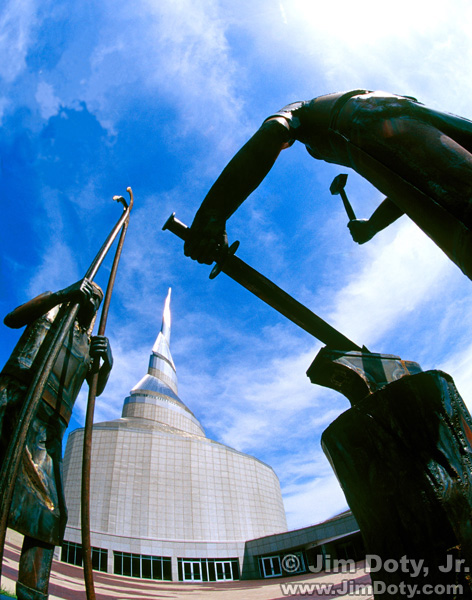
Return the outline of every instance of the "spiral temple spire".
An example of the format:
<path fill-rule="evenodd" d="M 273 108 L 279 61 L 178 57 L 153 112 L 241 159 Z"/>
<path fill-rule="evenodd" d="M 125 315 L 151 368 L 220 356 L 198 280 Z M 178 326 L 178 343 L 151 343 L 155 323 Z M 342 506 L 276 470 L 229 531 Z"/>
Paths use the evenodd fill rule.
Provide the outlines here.
<path fill-rule="evenodd" d="M 164 307 L 161 329 L 152 348 L 147 374 L 132 388 L 129 396 L 125 399 L 122 416 L 148 419 L 175 428 L 184 432 L 199 435 L 205 435 L 204 431 L 198 420 L 178 396 L 178 386 L 176 370 L 170 349 L 171 319 L 170 303 L 171 297 L 171 288 L 169 288 Z"/>

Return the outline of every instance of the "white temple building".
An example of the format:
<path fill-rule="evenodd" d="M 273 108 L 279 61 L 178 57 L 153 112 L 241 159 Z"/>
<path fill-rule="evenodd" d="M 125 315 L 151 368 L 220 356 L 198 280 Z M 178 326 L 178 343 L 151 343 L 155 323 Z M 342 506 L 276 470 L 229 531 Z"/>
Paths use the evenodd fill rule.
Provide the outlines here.
<path fill-rule="evenodd" d="M 147 372 L 125 399 L 121 418 L 93 425 L 91 485 L 91 536 L 95 568 L 120 575 L 179 581 L 212 581 L 238 579 L 241 575 L 246 541 L 286 531 L 287 527 L 279 481 L 272 468 L 257 459 L 208 438 L 198 420 L 178 396 L 177 376 L 169 345 L 171 327 L 169 290 L 165 305 L 162 327 L 153 346 Z M 80 499 L 83 429 L 78 429 L 69 434 L 64 459 L 65 492 L 69 515 L 61 559 L 77 564 L 81 561 Z"/>

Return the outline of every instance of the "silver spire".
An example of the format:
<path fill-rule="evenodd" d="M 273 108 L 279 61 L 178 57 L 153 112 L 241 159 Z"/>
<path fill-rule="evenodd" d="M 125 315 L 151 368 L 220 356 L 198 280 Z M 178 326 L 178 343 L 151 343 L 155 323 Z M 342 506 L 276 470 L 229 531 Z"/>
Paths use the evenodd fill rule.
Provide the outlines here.
<path fill-rule="evenodd" d="M 132 389 L 129 396 L 125 399 L 122 417 L 142 417 L 158 421 L 197 435 L 205 435 L 200 424 L 193 414 L 178 397 L 178 387 L 176 370 L 170 350 L 171 316 L 170 308 L 171 288 L 169 288 L 164 307 L 161 329 L 152 348 L 147 373 Z"/>
<path fill-rule="evenodd" d="M 161 329 L 153 346 L 150 358 L 148 370 L 148 374 L 159 379 L 169 386 L 174 393 L 178 396 L 178 387 L 176 370 L 170 350 L 171 316 L 170 308 L 171 288 L 169 288 L 164 307 Z"/>
<path fill-rule="evenodd" d="M 169 288 L 168 291 L 164 306 L 162 322 L 160 333 L 162 333 L 162 336 L 167 340 L 167 344 L 170 345 L 171 321 L 170 303 L 171 297 L 171 288 Z M 159 335 L 156 340 L 155 347 L 159 339 Z M 153 349 L 154 352 L 154 346 Z"/>

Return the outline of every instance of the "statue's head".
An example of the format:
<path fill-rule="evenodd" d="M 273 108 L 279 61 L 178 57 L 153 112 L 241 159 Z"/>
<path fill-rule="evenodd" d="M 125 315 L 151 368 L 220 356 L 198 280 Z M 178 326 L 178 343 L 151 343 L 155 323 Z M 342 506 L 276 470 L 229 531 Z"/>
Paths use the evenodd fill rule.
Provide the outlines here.
<path fill-rule="evenodd" d="M 99 286 L 93 282 L 91 282 L 93 288 L 93 292 L 88 303 L 83 305 L 79 310 L 77 317 L 78 322 L 81 327 L 91 332 L 93 328 L 98 310 L 103 299 L 103 292 Z"/>

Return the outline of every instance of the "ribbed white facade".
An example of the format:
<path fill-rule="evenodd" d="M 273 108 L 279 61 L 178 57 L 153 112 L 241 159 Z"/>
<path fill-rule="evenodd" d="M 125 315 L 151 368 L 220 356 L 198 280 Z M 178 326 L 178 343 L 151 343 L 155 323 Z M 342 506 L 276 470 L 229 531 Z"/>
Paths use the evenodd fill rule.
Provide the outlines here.
<path fill-rule="evenodd" d="M 137 575 L 137 559 L 135 572 L 130 574 L 120 561 L 129 554 L 142 557 L 163 559 L 173 580 L 230 579 L 238 577 L 236 559 L 241 572 L 246 540 L 288 530 L 278 478 L 270 467 L 254 458 L 207 438 L 200 423 L 178 396 L 176 371 L 169 348 L 170 332 L 169 295 L 166 302 L 162 328 L 152 349 L 148 371 L 125 400 L 121 419 L 94 425 L 91 480 L 91 532 L 92 546 L 107 550 L 108 571 Z M 65 488 L 69 517 L 65 540 L 80 545 L 80 492 L 83 428 L 70 433 L 64 459 Z M 143 576 L 147 570 L 142 559 L 140 568 Z"/>

